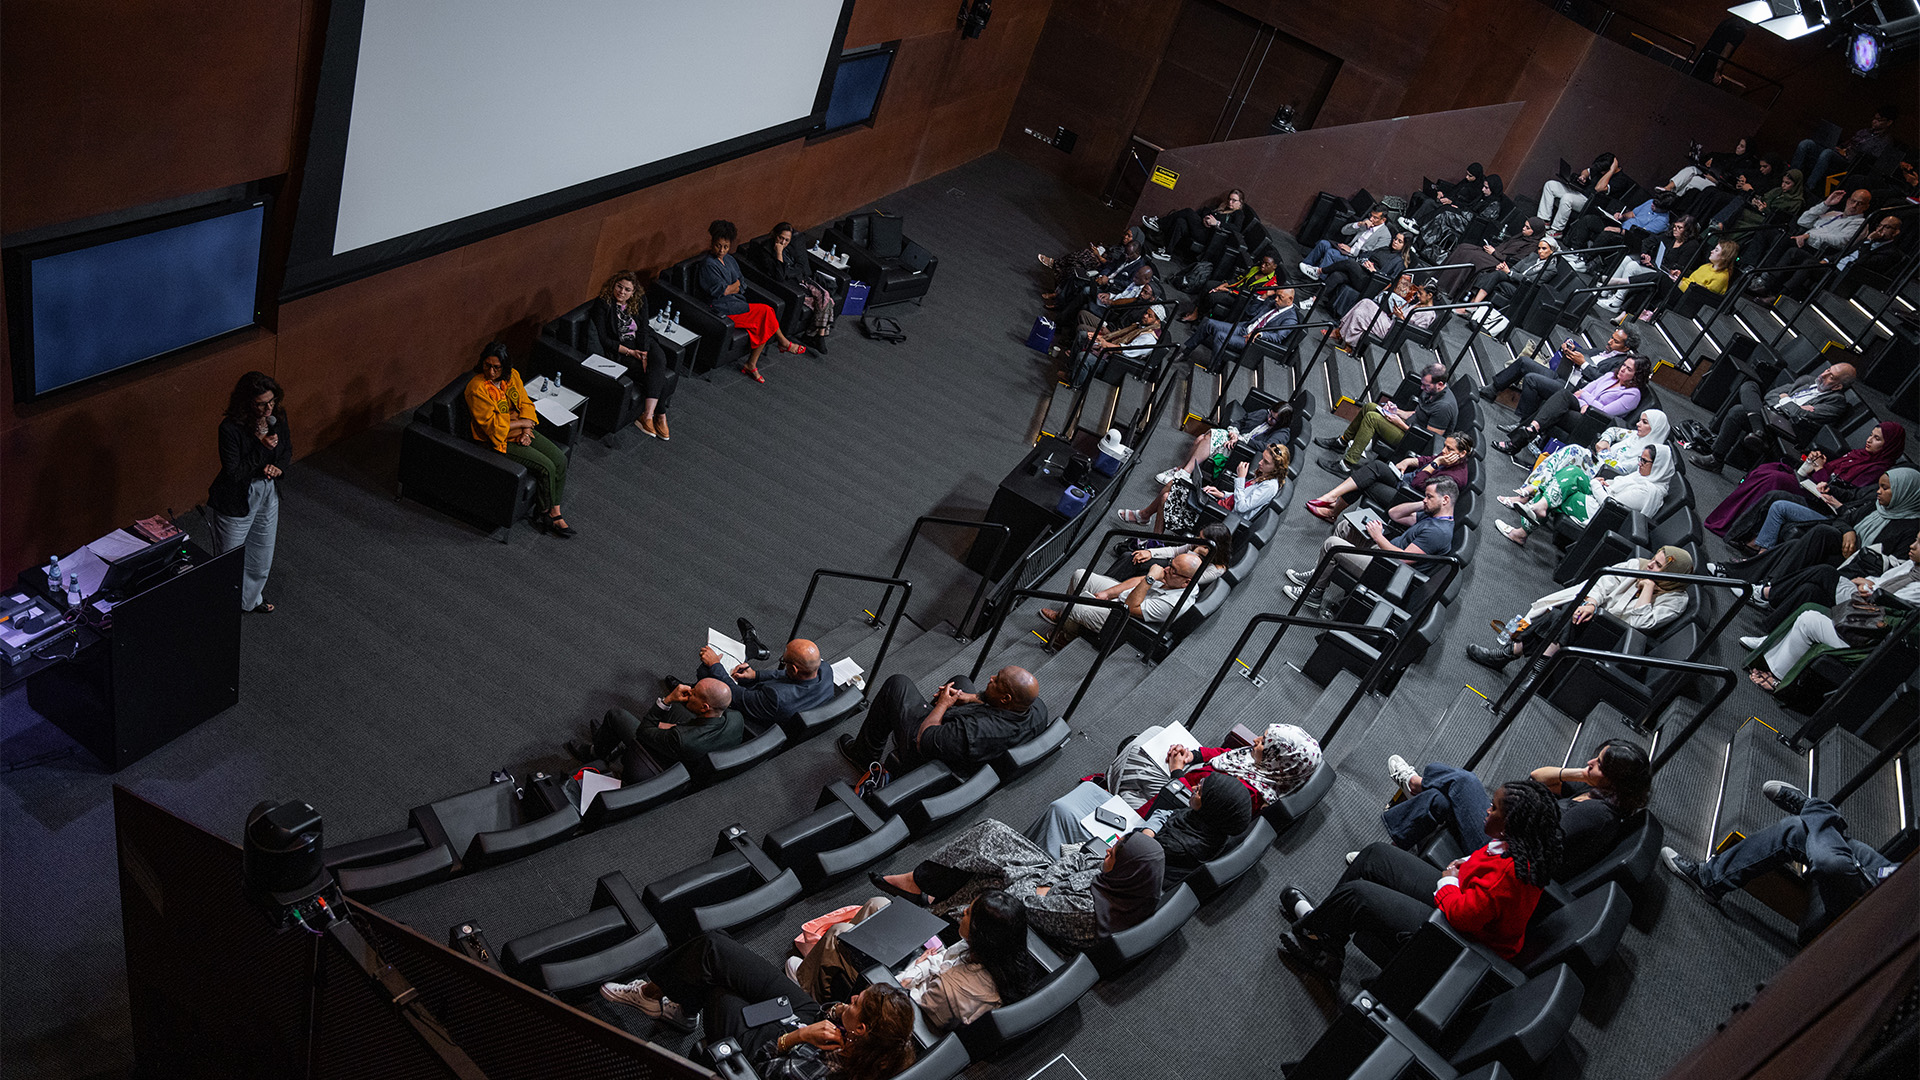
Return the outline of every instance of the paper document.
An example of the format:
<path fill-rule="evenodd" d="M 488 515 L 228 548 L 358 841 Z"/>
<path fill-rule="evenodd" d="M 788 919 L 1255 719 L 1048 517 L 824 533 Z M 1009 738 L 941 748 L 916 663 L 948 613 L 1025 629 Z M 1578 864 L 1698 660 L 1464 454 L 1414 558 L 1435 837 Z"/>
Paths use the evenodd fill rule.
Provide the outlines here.
<path fill-rule="evenodd" d="M 580 791 L 579 812 L 584 814 L 596 795 L 602 791 L 619 789 L 622 785 L 620 780 L 602 773 L 588 770 L 580 774 Z"/>
<path fill-rule="evenodd" d="M 1198 760 L 1197 749 L 1202 745 L 1198 739 L 1179 722 L 1171 722 L 1164 726 L 1155 736 L 1139 744 L 1139 748 L 1152 760 L 1164 765 L 1168 751 L 1175 745 L 1182 745 L 1196 751 L 1196 761 Z"/>
<path fill-rule="evenodd" d="M 849 656 L 834 662 L 831 669 L 834 686 L 845 686 L 861 684 L 861 676 L 865 673 L 860 665 Z"/>
<path fill-rule="evenodd" d="M 98 590 L 108 570 L 108 565 L 87 547 L 83 547 L 60 559 L 63 589 L 69 576 L 77 574 L 79 578 L 79 590 L 82 597 L 90 597 Z"/>
<path fill-rule="evenodd" d="M 583 362 L 583 366 L 591 370 L 617 378 L 625 374 L 627 370 L 625 366 L 602 356 L 596 353 L 588 356 Z"/>
<path fill-rule="evenodd" d="M 1109 844 L 1123 832 L 1128 832 L 1144 828 L 1145 823 L 1122 798 L 1116 795 L 1109 798 L 1100 808 L 1117 814 L 1127 819 L 1126 829 L 1118 829 L 1097 820 L 1091 812 L 1081 820 L 1082 827 L 1091 835 Z"/>
<path fill-rule="evenodd" d="M 744 644 L 709 627 L 707 644 L 721 655 L 721 665 L 729 671 L 745 662 L 747 649 Z"/>
<path fill-rule="evenodd" d="M 90 543 L 88 547 L 96 556 L 109 563 L 146 549 L 150 543 L 124 529 L 119 529 Z"/>
<path fill-rule="evenodd" d="M 571 425 L 577 418 L 573 412 L 558 403 L 556 399 L 550 397 L 535 399 L 537 413 L 540 419 L 557 426 L 564 427 Z"/>

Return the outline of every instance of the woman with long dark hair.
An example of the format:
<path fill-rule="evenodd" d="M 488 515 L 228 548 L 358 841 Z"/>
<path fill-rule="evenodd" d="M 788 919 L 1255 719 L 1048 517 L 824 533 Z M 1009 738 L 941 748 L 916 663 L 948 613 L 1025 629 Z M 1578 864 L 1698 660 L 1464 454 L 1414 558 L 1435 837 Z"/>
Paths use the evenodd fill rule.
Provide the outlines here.
<path fill-rule="evenodd" d="M 1831 516 L 1864 490 L 1876 484 L 1879 476 L 1903 458 L 1906 442 L 1905 426 L 1892 420 L 1875 424 L 1861 449 L 1849 451 L 1830 461 L 1822 450 L 1812 450 L 1799 466 L 1774 462 L 1757 464 L 1703 522 L 1708 530 L 1735 542 L 1751 539 L 1760 527 L 1771 501 L 1787 496 Z"/>
<path fill-rule="evenodd" d="M 834 325 L 836 313 L 833 295 L 815 278 L 813 269 L 804 251 L 795 245 L 795 229 L 791 223 L 783 221 L 774 226 L 764 247 L 749 247 L 750 256 L 756 259 L 756 269 L 799 293 L 805 312 L 806 327 L 801 336 L 808 338 L 814 351 L 826 353 L 825 340 Z"/>
<path fill-rule="evenodd" d="M 1281 893 L 1282 914 L 1293 927 L 1279 939 L 1282 957 L 1337 985 L 1348 939 L 1356 932 L 1368 932 L 1405 941 L 1439 909 L 1455 929 L 1511 960 L 1524 945 L 1525 927 L 1561 859 L 1562 840 L 1559 804 L 1552 790 L 1535 779 L 1505 782 L 1491 797 L 1481 828 L 1488 842 L 1442 870 L 1414 854 L 1384 842 L 1372 844 L 1354 854 L 1338 884 L 1323 903 L 1315 906 L 1298 887 L 1288 886 Z"/>
<path fill-rule="evenodd" d="M 1244 231 L 1253 220 L 1253 211 L 1245 204 L 1243 191 L 1237 188 L 1227 191 L 1211 209 L 1184 209 L 1173 211 L 1163 219 L 1150 216 L 1143 218 L 1142 225 L 1149 230 L 1158 229 L 1162 235 L 1162 246 L 1152 253 L 1156 259 L 1169 260 L 1179 257 L 1189 241 L 1197 242 L 1203 247 L 1198 259 L 1218 264 L 1228 242 L 1243 237 Z"/>
<path fill-rule="evenodd" d="M 537 429 L 538 416 L 534 402 L 526 391 L 519 373 L 509 364 L 506 344 L 494 341 L 485 349 L 464 392 L 471 417 L 473 439 L 526 465 L 536 478 L 536 501 L 547 513 L 533 515 L 534 522 L 560 538 L 570 538 L 575 533 L 565 520 L 559 504 L 564 493 L 568 462 L 565 451 Z"/>
<path fill-rule="evenodd" d="M 276 380 L 262 372 L 249 371 L 237 381 L 216 433 L 220 470 L 210 485 L 206 504 L 218 554 L 245 545 L 241 603 L 242 611 L 271 615 L 277 608 L 262 596 L 271 568 L 277 535 L 279 501 L 276 483 L 291 463 L 291 440 L 284 414 L 280 412 L 283 390 Z"/>
<path fill-rule="evenodd" d="M 589 351 L 637 370 L 643 387 L 644 401 L 642 414 L 634 424 L 649 436 L 665 440 L 671 438 L 665 413 L 671 404 L 672 388 L 667 379 L 667 363 L 650 363 L 652 333 L 646 324 L 644 302 L 638 275 L 631 270 L 623 270 L 610 277 L 589 309 L 587 323 Z"/>

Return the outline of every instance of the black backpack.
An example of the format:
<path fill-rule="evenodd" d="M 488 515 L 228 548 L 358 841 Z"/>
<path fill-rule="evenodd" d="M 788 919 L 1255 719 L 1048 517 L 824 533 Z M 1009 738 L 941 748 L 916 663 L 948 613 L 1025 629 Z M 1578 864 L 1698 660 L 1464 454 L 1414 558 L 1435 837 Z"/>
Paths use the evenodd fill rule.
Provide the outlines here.
<path fill-rule="evenodd" d="M 872 340 L 883 341 L 898 344 L 906 340 L 906 335 L 898 321 L 886 317 L 862 316 L 859 324 L 863 335 Z"/>

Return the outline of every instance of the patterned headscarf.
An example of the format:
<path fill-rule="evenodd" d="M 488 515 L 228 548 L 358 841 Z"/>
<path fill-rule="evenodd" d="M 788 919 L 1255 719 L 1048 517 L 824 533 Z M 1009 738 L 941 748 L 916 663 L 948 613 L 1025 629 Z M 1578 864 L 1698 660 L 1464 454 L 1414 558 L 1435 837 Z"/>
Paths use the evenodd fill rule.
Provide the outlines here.
<path fill-rule="evenodd" d="M 1214 769 L 1242 780 L 1259 793 L 1264 801 L 1270 803 L 1293 792 L 1306 782 L 1320 762 L 1322 755 L 1318 741 L 1296 725 L 1275 723 L 1268 726 L 1264 733 L 1260 762 L 1255 763 L 1251 746 L 1235 750 L 1214 757 L 1207 763 Z"/>

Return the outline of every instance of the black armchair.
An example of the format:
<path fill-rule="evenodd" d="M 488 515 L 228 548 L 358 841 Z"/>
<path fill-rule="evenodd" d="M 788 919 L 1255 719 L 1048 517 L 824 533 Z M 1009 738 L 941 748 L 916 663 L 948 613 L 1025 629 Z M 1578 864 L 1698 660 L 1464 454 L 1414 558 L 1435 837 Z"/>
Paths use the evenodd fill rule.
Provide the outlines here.
<path fill-rule="evenodd" d="M 866 283 L 870 289 L 865 305 L 869 308 L 911 300 L 920 300 L 929 290 L 938 266 L 937 256 L 901 234 L 898 218 L 876 212 L 851 215 L 828 228 L 822 238 L 822 244 L 836 248 L 849 257 L 848 272 L 852 279 Z"/>
<path fill-rule="evenodd" d="M 722 365 L 738 363 L 752 352 L 747 331 L 734 325 L 731 320 L 715 313 L 699 287 L 697 277 L 700 264 L 708 256 L 703 253 L 667 267 L 649 287 L 649 308 L 657 312 L 669 301 L 676 309 L 680 323 L 701 336 L 692 365 L 693 374 L 702 374 Z M 751 302 L 767 303 L 779 310 L 779 302 L 748 278 L 743 285 L 742 294 Z"/>
<path fill-rule="evenodd" d="M 525 371 L 545 375 L 560 375 L 566 386 L 588 397 L 583 409 L 586 432 L 600 437 L 624 430 L 640 413 L 642 396 L 637 369 L 625 359 L 612 355 L 605 358 L 628 368 L 628 373 L 613 377 L 584 365 L 591 350 L 587 315 L 591 301 L 547 322 L 537 337 Z"/>
<path fill-rule="evenodd" d="M 397 496 L 409 496 L 491 530 L 493 538 L 504 544 L 513 523 L 534 510 L 536 480 L 525 465 L 472 438 L 472 418 L 463 394 L 472 374 L 464 373 L 418 408 L 402 436 Z"/>
<path fill-rule="evenodd" d="M 522 981 L 559 996 L 566 996 L 637 973 L 665 952 L 669 944 L 665 934 L 648 915 L 637 894 L 619 870 L 599 878 L 589 912 L 506 942 L 500 953 L 505 971 Z"/>

